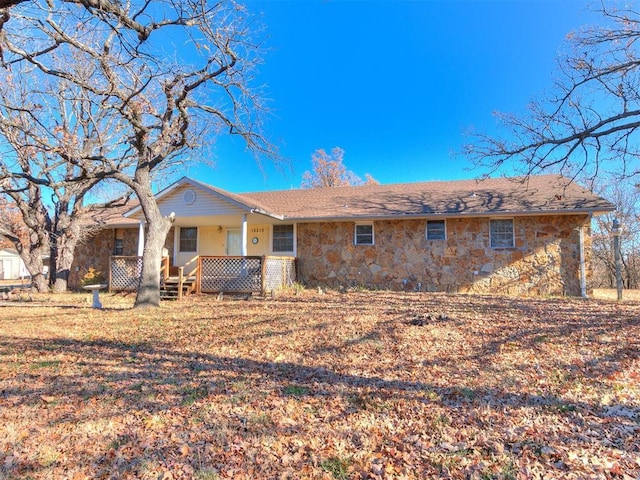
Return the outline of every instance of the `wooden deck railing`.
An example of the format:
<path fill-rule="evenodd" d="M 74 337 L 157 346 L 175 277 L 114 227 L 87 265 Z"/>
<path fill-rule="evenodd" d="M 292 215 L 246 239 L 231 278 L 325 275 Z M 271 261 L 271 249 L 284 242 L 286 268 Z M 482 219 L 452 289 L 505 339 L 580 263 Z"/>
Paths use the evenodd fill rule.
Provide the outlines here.
<path fill-rule="evenodd" d="M 296 281 L 297 267 L 295 257 L 265 256 L 198 256 L 197 261 L 197 266 L 189 273 L 188 277 L 195 277 L 195 281 L 187 293 L 217 293 L 222 292 L 255 293 L 265 294 L 277 289 L 292 285 Z M 142 257 L 132 256 L 115 256 L 111 258 L 109 273 L 109 291 L 134 291 L 138 288 L 142 267 Z M 183 297 L 183 289 L 187 279 L 184 274 L 184 267 L 178 267 L 178 299 Z M 169 277 L 169 258 L 164 256 L 161 266 L 161 281 L 166 281 Z"/>

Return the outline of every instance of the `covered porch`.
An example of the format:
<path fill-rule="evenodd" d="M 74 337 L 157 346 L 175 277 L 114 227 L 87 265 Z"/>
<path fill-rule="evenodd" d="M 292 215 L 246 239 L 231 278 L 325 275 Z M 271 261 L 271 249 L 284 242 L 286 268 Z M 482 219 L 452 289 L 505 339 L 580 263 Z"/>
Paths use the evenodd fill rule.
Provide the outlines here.
<path fill-rule="evenodd" d="M 162 264 L 161 288 L 175 290 L 179 297 L 192 293 L 217 293 L 222 292 L 265 293 L 290 285 L 296 281 L 296 257 L 295 224 L 284 220 L 283 216 L 269 211 L 261 206 L 237 195 L 189 179 L 184 178 L 155 195 L 162 214 L 172 219 L 173 225 L 166 238 Z M 139 221 L 137 252 L 135 257 L 115 256 L 111 258 L 109 270 L 109 288 L 114 291 L 137 289 L 140 277 L 145 234 L 144 218 L 139 207 L 127 213 L 128 217 Z"/>
<path fill-rule="evenodd" d="M 195 293 L 248 293 L 265 295 L 273 291 L 293 285 L 296 280 L 296 257 L 263 255 L 265 256 L 197 256 L 196 267 L 185 273 L 185 267 L 170 268 L 169 257 L 164 257 L 162 262 L 160 286 L 164 298 L 180 298 Z M 110 260 L 108 284 L 110 291 L 136 291 L 141 277 L 142 256 L 112 256 Z"/>

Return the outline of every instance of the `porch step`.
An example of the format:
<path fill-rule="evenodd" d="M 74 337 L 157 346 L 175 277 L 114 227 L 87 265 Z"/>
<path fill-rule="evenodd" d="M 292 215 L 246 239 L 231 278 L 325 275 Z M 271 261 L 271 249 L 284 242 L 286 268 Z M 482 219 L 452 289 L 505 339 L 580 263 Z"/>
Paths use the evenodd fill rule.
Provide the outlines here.
<path fill-rule="evenodd" d="M 177 300 L 179 291 L 179 279 L 176 277 L 168 277 L 160 287 L 160 296 L 161 300 Z M 182 289 L 182 295 L 185 296 L 194 290 L 195 278 L 190 277 L 183 280 Z"/>

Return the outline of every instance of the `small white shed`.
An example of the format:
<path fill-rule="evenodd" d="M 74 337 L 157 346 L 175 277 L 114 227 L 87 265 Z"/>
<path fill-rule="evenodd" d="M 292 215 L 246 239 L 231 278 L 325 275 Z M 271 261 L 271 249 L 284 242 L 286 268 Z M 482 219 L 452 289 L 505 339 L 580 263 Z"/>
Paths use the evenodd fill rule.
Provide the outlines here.
<path fill-rule="evenodd" d="M 16 250 L 10 249 L 0 249 L 0 280 L 11 280 L 23 278 L 28 276 L 28 273 L 22 260 Z"/>

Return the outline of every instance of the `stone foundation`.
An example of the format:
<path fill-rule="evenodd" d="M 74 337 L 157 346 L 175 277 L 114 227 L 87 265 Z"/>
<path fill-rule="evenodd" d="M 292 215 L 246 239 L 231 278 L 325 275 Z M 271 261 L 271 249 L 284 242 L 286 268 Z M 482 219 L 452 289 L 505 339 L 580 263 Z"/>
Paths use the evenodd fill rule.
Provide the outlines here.
<path fill-rule="evenodd" d="M 374 222 L 375 246 L 354 245 L 354 223 L 304 223 L 297 226 L 299 268 L 300 280 L 309 286 L 350 287 L 357 286 L 395 290 L 491 293 L 522 295 L 581 295 L 580 274 L 579 227 L 585 226 L 585 257 L 587 279 L 590 275 L 591 248 L 589 219 L 584 215 L 572 216 L 531 216 L 514 218 L 515 247 L 505 249 L 491 249 L 489 241 L 489 218 L 446 219 L 446 240 L 425 240 L 426 220 L 395 220 Z"/>

